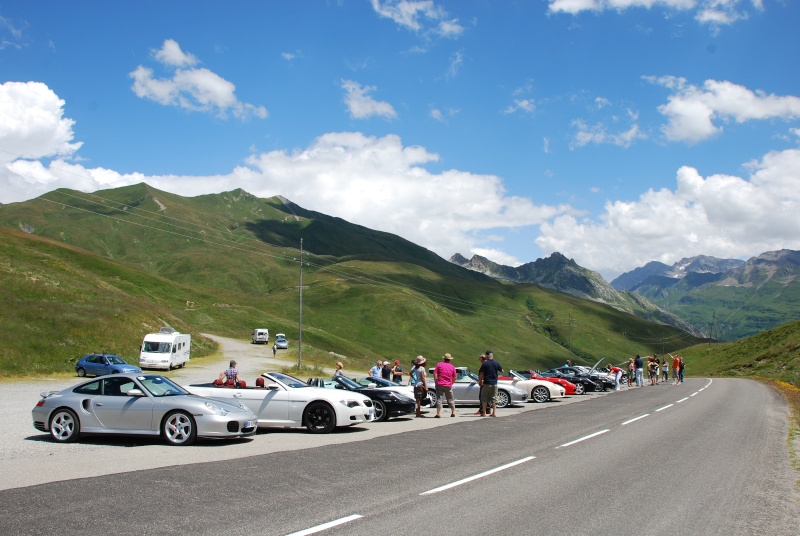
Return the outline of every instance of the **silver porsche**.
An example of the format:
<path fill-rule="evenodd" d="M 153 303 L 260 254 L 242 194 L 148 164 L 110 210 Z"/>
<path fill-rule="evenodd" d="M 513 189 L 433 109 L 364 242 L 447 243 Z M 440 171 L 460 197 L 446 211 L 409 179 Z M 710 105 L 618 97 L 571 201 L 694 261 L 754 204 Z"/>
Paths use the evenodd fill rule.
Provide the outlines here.
<path fill-rule="evenodd" d="M 190 445 L 198 438 L 225 438 L 255 435 L 258 421 L 256 415 L 238 402 L 213 400 L 191 394 L 167 378 L 154 374 L 128 373 L 102 376 L 61 391 L 42 392 L 40 400 L 32 410 L 33 426 L 41 432 L 48 432 L 55 441 L 65 443 L 76 441 L 82 434 L 116 434 L 160 436 L 170 445 Z"/>

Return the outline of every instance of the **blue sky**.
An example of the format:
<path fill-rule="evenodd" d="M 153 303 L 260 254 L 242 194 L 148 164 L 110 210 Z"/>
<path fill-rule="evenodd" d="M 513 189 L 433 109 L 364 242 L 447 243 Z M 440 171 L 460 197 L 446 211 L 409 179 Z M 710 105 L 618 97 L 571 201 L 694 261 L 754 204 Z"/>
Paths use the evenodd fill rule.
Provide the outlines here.
<path fill-rule="evenodd" d="M 443 256 L 479 254 L 512 266 L 558 251 L 609 279 L 652 260 L 670 263 L 698 254 L 743 258 L 778 248 L 800 249 L 800 75 L 798 71 L 800 7 L 789 0 L 649 0 L 435 1 L 343 0 L 282 2 L 0 2 L 0 203 L 26 200 L 62 186 L 89 192 L 143 181 L 165 191 L 191 196 L 242 188 L 258 196 L 282 195 L 302 206 L 402 236 Z"/>

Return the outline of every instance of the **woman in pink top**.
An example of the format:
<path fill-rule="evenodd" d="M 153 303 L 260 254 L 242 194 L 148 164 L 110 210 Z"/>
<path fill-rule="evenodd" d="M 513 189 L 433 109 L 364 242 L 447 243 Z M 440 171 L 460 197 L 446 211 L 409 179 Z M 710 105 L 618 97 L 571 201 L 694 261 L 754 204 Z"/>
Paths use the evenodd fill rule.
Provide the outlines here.
<path fill-rule="evenodd" d="M 436 403 L 437 411 L 435 418 L 439 418 L 443 404 L 443 398 L 446 398 L 451 411 L 451 417 L 455 417 L 455 404 L 452 390 L 452 386 L 457 376 L 456 370 L 452 363 L 452 356 L 448 353 L 444 355 L 444 361 L 438 363 L 434 369 L 433 375 L 436 387 L 437 401 Z"/>

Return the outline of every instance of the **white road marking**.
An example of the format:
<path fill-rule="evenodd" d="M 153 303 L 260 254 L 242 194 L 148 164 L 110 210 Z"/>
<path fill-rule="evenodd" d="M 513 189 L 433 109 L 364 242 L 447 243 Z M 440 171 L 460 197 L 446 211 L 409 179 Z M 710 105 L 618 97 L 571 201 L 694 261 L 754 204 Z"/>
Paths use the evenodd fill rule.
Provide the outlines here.
<path fill-rule="evenodd" d="M 439 487 L 419 494 L 422 495 L 428 495 L 440 492 L 472 481 L 492 474 L 515 466 L 529 461 L 535 459 L 535 456 L 530 456 L 479 474 Z"/>
<path fill-rule="evenodd" d="M 684 401 L 688 400 L 689 397 L 684 397 L 686 398 L 683 398 L 677 401 L 676 403 L 680 403 Z"/>
<path fill-rule="evenodd" d="M 564 444 L 557 448 L 565 447 L 570 446 L 583 441 L 597 436 L 610 431 L 609 429 L 605 429 L 594 433 Z"/>
<path fill-rule="evenodd" d="M 637 421 L 646 417 L 650 415 L 651 414 L 645 414 L 643 415 L 642 415 L 633 419 L 624 422 L 620 425 L 624 426 L 630 423 Z"/>
<path fill-rule="evenodd" d="M 331 528 L 350 522 L 363 517 L 363 516 L 355 514 L 313 527 L 300 531 L 292 533 L 286 536 L 303 536 L 312 534 Z"/>
<path fill-rule="evenodd" d="M 656 410 L 654 411 L 659 412 L 673 406 L 675 404 L 669 404 Z"/>
<path fill-rule="evenodd" d="M 698 392 L 694 392 L 696 393 L 693 393 L 689 396 L 692 397 L 698 394 Z"/>

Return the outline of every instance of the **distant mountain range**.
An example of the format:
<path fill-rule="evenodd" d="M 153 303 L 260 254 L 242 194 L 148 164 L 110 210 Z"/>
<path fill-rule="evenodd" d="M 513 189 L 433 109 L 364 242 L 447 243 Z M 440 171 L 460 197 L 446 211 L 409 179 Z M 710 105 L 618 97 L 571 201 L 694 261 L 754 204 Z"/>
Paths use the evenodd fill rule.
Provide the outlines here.
<path fill-rule="evenodd" d="M 566 258 L 563 254 L 557 252 L 548 257 L 515 267 L 497 264 L 484 257 L 475 254 L 470 260 L 457 253 L 450 258 L 450 262 L 471 270 L 482 273 L 496 279 L 517 283 L 530 283 L 585 299 L 607 304 L 619 310 L 651 320 L 674 326 L 700 337 L 701 332 L 684 320 L 668 311 L 662 309 L 637 294 L 617 291 L 599 274 L 578 265 L 574 260 Z"/>
<path fill-rule="evenodd" d="M 721 340 L 737 340 L 800 318 L 800 251 L 781 250 L 763 253 L 746 261 L 705 256 L 686 258 L 672 265 L 654 261 L 619 276 L 609 284 L 598 274 L 581 267 L 559 253 L 515 268 L 496 264 L 480 256 L 468 260 L 460 254 L 453 255 L 451 262 L 498 279 L 520 283 L 536 283 L 546 288 L 605 303 L 624 311 L 677 326 L 688 323 L 691 327 L 688 332 Z"/>

